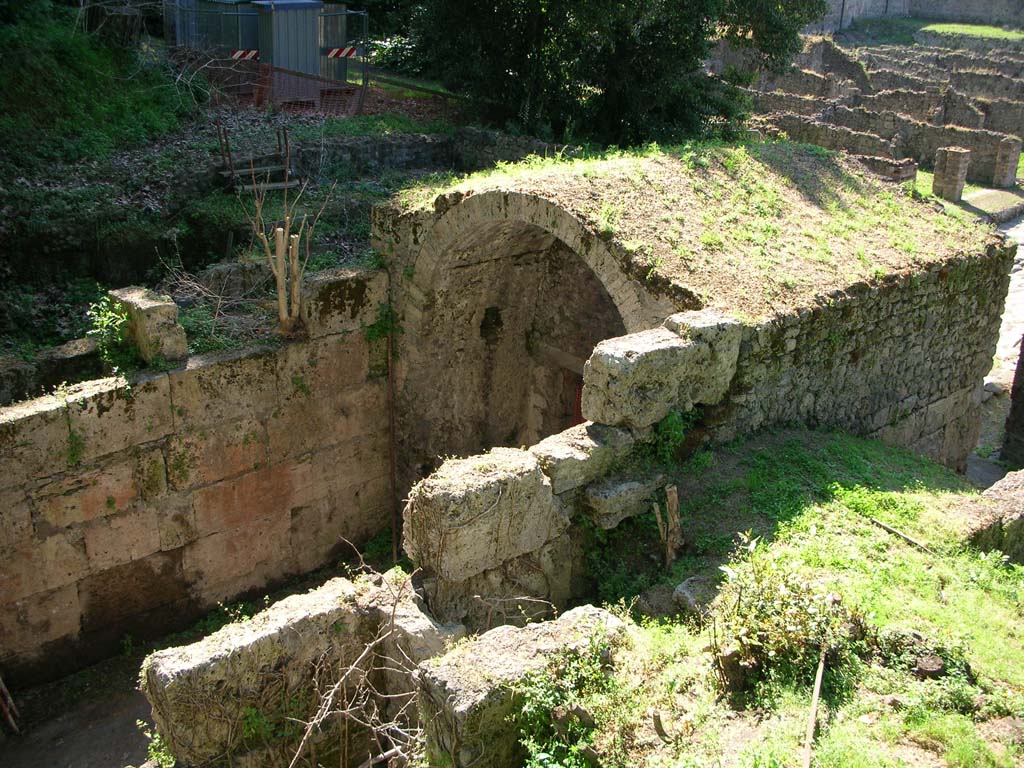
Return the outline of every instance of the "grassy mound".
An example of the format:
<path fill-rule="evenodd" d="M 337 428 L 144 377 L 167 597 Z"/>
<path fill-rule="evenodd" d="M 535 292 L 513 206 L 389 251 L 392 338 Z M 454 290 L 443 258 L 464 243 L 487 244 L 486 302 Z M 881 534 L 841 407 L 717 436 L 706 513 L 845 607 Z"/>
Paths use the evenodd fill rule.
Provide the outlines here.
<path fill-rule="evenodd" d="M 192 110 L 192 100 L 177 91 L 162 63 L 162 52 L 151 44 L 132 50 L 113 45 L 101 38 L 75 29 L 73 12 L 66 9 L 56 9 L 22 23 L 0 26 L 0 144 L 14 166 L 28 166 L 46 160 L 100 159 L 109 156 L 115 149 L 166 133 L 178 126 L 180 118 Z"/>
<path fill-rule="evenodd" d="M 459 179 L 449 178 L 401 193 L 396 203 L 409 209 L 430 209 L 436 195 L 447 192 L 480 193 L 498 189 L 541 195 L 577 217 L 617 250 L 634 276 L 657 287 L 672 284 L 698 297 L 702 303 L 757 318 L 791 308 L 809 306 L 819 296 L 861 280 L 869 281 L 967 253 L 983 251 L 987 228 L 971 215 L 913 199 L 910 189 L 882 182 L 846 155 L 784 141 L 741 144 L 707 143 L 603 153 L 582 158 L 536 157 Z"/>
<path fill-rule="evenodd" d="M 663 581 L 671 585 L 694 573 L 717 573 L 718 593 L 703 618 L 644 621 L 634 632 L 634 648 L 616 664 L 613 677 L 592 674 L 590 659 L 553 659 L 550 674 L 526 685 L 523 732 L 533 766 L 672 766 L 676 768 L 729 764 L 752 768 L 799 766 L 815 670 L 822 651 L 826 662 L 814 766 L 853 768 L 872 766 L 985 766 L 1012 768 L 1024 757 L 1024 730 L 1011 718 L 1024 713 L 1024 568 L 1006 564 L 999 553 L 980 553 L 963 545 L 965 523 L 957 504 L 974 495 L 956 475 L 909 453 L 843 435 L 789 430 L 761 436 L 719 452 L 700 454 L 676 472 L 689 551 L 669 574 L 649 564 L 643 587 Z M 640 520 L 630 529 L 612 532 L 621 539 L 617 553 L 659 550 L 653 521 Z M 943 674 L 930 678 L 918 669 L 923 657 L 941 659 Z M 929 547 L 927 553 L 879 527 L 871 518 L 897 529 Z M 558 720 L 565 711 L 586 713 L 568 729 Z M 619 582 L 637 573 L 609 570 L 605 578 Z M 730 542 L 729 531 L 749 531 Z"/>

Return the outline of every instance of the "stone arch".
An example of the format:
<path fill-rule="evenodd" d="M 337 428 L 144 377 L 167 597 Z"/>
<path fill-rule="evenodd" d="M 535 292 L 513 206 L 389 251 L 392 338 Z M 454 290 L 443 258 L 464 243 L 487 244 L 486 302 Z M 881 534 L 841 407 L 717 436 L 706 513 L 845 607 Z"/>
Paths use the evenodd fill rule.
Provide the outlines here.
<path fill-rule="evenodd" d="M 637 281 L 627 276 L 605 240 L 572 213 L 542 196 L 515 191 L 493 190 L 463 197 L 444 212 L 420 238 L 420 248 L 413 264 L 412 289 L 408 308 L 411 312 L 410 325 L 414 325 L 445 270 L 452 267 L 451 254 L 491 235 L 504 224 L 518 227 L 523 231 L 534 228 L 556 238 L 581 258 L 602 284 L 614 303 L 629 333 L 656 326 L 676 308 L 666 299 L 653 296 Z"/>
<path fill-rule="evenodd" d="M 517 192 L 492 191 L 458 198 L 438 198 L 439 213 L 417 235 L 398 297 L 403 326 L 397 365 L 397 442 L 401 446 L 400 473 L 405 488 L 434 469 L 440 456 L 479 453 L 497 445 L 529 445 L 578 421 L 583 364 L 598 341 L 657 325 L 675 309 L 667 300 L 655 298 L 625 274 L 608 244 L 575 216 L 544 197 Z"/>

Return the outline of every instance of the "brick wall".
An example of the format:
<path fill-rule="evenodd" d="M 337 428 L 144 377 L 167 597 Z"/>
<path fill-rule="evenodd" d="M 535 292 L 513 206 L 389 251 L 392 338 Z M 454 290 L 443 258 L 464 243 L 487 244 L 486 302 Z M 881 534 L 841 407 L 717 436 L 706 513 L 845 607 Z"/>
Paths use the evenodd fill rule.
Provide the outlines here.
<path fill-rule="evenodd" d="M 67 393 L 0 409 L 0 666 L 10 684 L 49 678 L 116 652 L 124 634 L 149 638 L 181 627 L 217 603 L 321 566 L 340 551 L 340 535 L 359 543 L 388 525 L 390 518 L 386 368 L 379 349 L 369 345 L 359 327 L 374 321 L 379 301 L 386 301 L 387 283 L 384 273 L 334 274 L 313 280 L 308 308 L 312 339 L 267 349 L 192 357 L 184 368 L 145 377 L 128 387 L 121 379 L 104 379 L 77 386 Z"/>

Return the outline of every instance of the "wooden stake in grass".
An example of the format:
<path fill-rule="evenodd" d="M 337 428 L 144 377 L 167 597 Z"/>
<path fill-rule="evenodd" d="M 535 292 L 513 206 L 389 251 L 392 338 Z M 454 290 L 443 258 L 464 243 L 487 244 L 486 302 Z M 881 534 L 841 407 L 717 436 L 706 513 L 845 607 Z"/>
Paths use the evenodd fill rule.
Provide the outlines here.
<path fill-rule="evenodd" d="M 813 740 L 816 728 L 817 714 L 826 656 L 826 648 L 823 643 L 821 650 L 819 662 L 817 669 L 805 741 L 802 768 L 811 768 Z"/>
<path fill-rule="evenodd" d="M 683 545 L 679 514 L 678 494 L 676 486 L 670 485 L 665 488 L 666 496 L 666 512 L 663 520 L 660 507 L 656 502 L 652 505 L 658 527 L 660 538 L 664 546 L 664 553 L 665 567 L 669 569 L 674 562 L 678 549 Z"/>

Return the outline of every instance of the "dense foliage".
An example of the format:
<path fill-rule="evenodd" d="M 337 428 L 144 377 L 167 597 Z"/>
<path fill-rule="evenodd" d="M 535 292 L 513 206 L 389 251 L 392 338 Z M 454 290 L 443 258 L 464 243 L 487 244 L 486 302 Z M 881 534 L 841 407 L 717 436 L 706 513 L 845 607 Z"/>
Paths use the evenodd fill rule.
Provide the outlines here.
<path fill-rule="evenodd" d="M 129 50 L 75 27 L 73 10 L 37 2 L 20 2 L 5 9 L 0 27 L 0 145 L 15 165 L 24 165 L 36 159 L 61 160 L 95 159 L 108 155 L 116 148 L 160 135 L 178 126 L 179 119 L 195 106 L 190 94 L 181 94 L 175 89 L 161 53 L 151 45 Z"/>
<path fill-rule="evenodd" d="M 490 115 L 532 132 L 567 139 L 590 138 L 623 145 L 652 140 L 667 141 L 697 133 L 720 120 L 734 118 L 740 111 L 739 93 L 701 71 L 701 65 L 717 38 L 752 49 L 767 67 L 783 66 L 800 46 L 799 30 L 825 13 L 825 0 L 799 0 L 782 4 L 768 0 L 695 0 L 685 3 L 657 0 L 635 3 L 584 0 L 500 0 L 483 6 L 458 0 L 432 0 L 417 7 L 412 14 L 411 35 L 423 72 L 440 78 L 445 85 L 489 106 Z"/>

